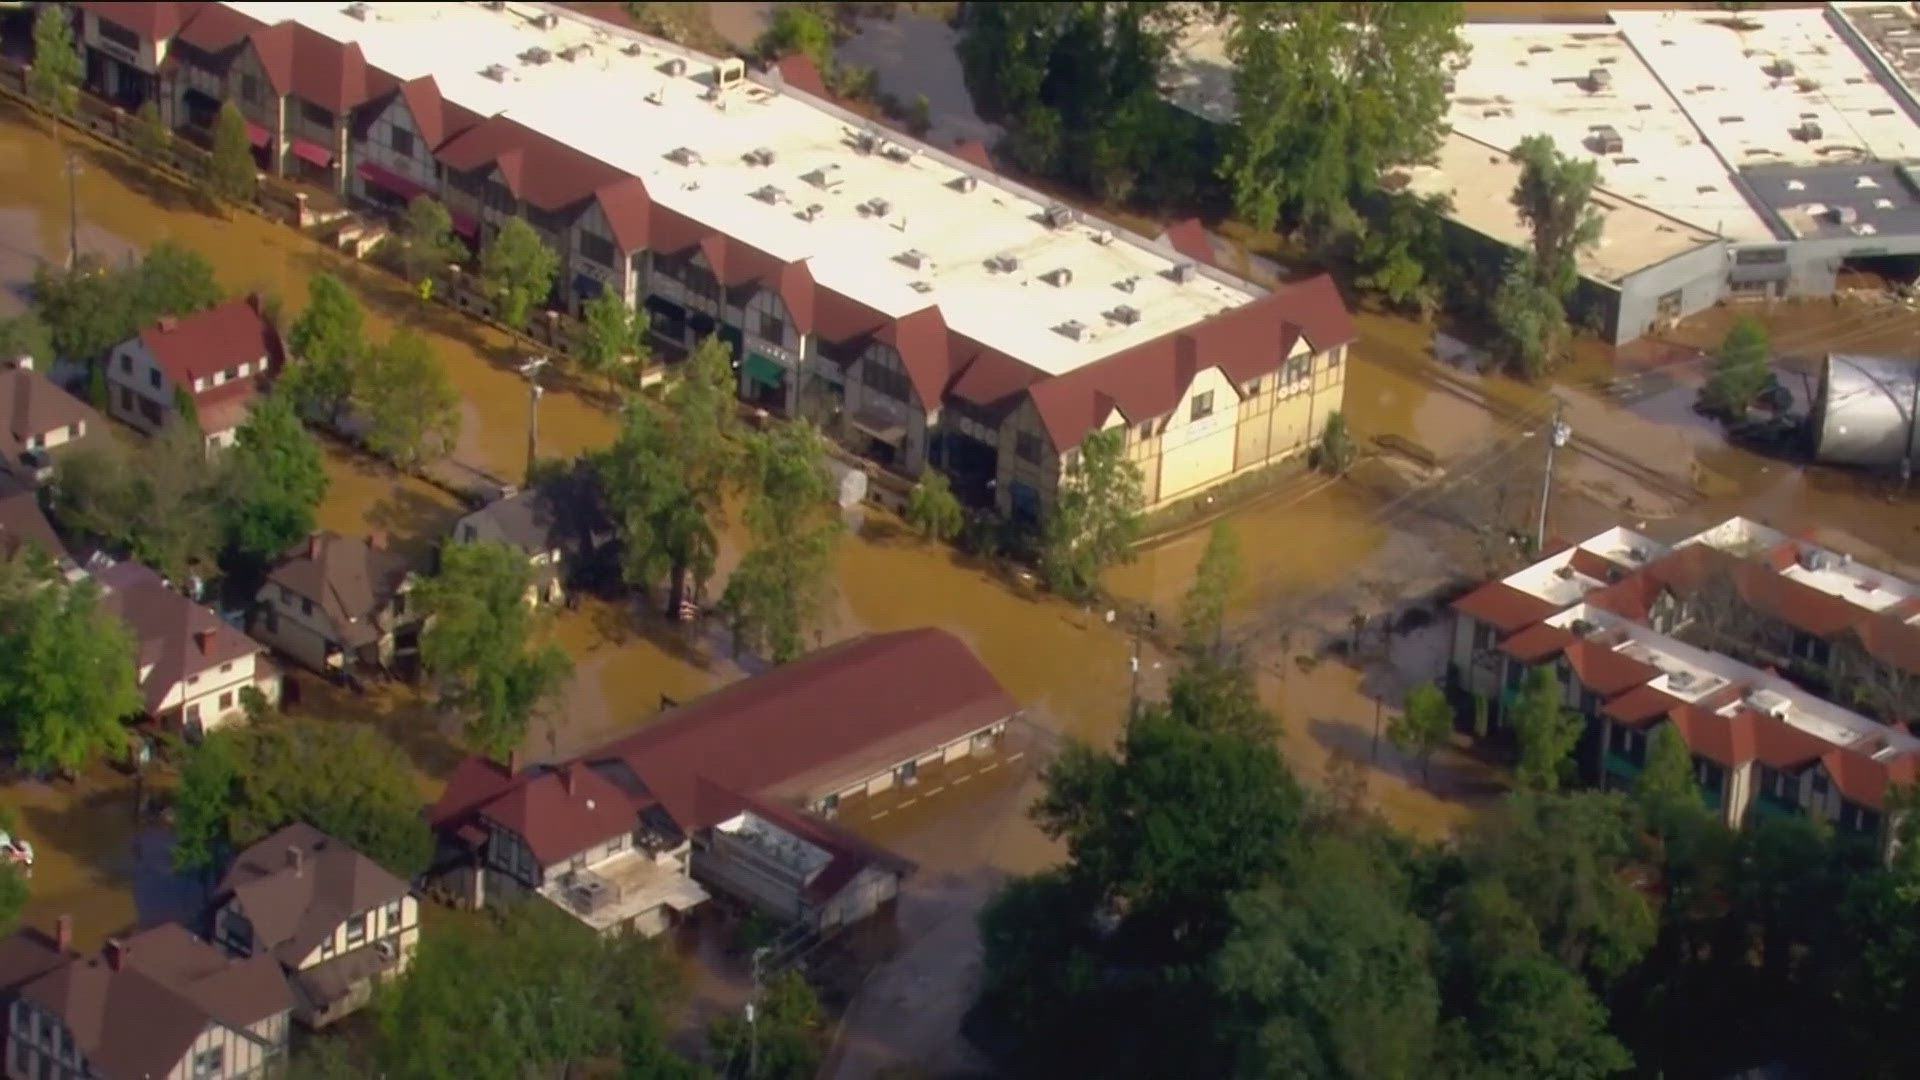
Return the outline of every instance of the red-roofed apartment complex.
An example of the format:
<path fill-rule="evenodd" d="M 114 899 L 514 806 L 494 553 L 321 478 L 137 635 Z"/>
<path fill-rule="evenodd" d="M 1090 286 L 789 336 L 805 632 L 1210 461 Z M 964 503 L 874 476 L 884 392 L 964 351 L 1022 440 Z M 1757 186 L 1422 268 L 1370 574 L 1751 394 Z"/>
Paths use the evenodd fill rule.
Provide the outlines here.
<path fill-rule="evenodd" d="M 951 474 L 959 492 L 1021 517 L 1042 514 L 1089 432 L 1114 428 L 1141 469 L 1149 507 L 1191 496 L 1230 477 L 1305 453 L 1342 402 L 1346 350 L 1356 333 L 1336 287 L 1324 276 L 1265 291 L 1210 264 L 1204 230 L 1185 224 L 1158 241 L 1132 235 L 997 176 L 981 157 L 922 145 L 846 111 L 775 69 L 756 73 L 547 4 L 80 3 L 95 88 L 158 94 L 169 123 L 205 132 L 225 100 L 244 111 L 266 168 L 322 182 L 362 205 L 394 208 L 423 193 L 443 200 L 459 234 L 484 245 L 507 216 L 523 216 L 562 257 L 554 300 L 570 309 L 609 289 L 648 314 L 653 335 L 672 348 L 717 335 L 734 349 L 741 396 L 775 412 L 812 417 L 855 449 L 912 477 L 931 465 Z M 607 102 L 636 110 L 631 122 L 606 123 Z"/>
<path fill-rule="evenodd" d="M 522 770 L 471 757 L 458 767 L 428 817 L 439 839 L 438 882 L 470 905 L 536 892 L 602 933 L 624 927 L 655 934 L 718 889 L 789 921 L 823 930 L 867 917 L 893 897 L 912 865 L 829 821 L 842 801 L 913 781 L 924 767 L 991 751 L 1018 707 L 965 645 L 944 630 L 920 629 L 854 638 L 669 711 L 620 739 L 563 762 Z"/>
<path fill-rule="evenodd" d="M 196 421 L 210 448 L 230 445 L 256 394 L 283 360 L 278 332 L 263 312 L 257 298 L 233 299 L 206 311 L 159 320 L 113 350 L 108 369 L 110 411 L 116 417 L 144 431 L 154 432 L 176 415 L 182 395 L 193 400 Z"/>
<path fill-rule="evenodd" d="M 1920 780 L 1920 741 L 1906 727 L 1916 714 L 1907 699 L 1920 671 L 1920 587 L 1746 519 L 1735 518 L 1670 546 L 1618 527 L 1468 593 L 1456 601 L 1450 676 L 1457 690 L 1484 700 L 1495 725 L 1512 705 L 1529 667 L 1554 664 L 1569 706 L 1588 720 L 1579 762 L 1595 783 L 1629 786 L 1644 764 L 1652 734 L 1671 723 L 1693 753 L 1697 777 L 1709 801 L 1736 827 L 1756 814 L 1809 812 L 1848 830 L 1885 838 L 1890 790 Z M 1828 685 L 1864 689 L 1845 707 L 1822 697 Z"/>

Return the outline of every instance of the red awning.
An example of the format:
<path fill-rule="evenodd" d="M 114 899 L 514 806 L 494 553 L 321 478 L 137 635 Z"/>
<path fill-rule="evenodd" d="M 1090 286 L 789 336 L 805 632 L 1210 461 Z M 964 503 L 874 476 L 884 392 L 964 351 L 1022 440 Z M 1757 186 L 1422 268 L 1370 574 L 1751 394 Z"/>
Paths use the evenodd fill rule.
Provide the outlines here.
<path fill-rule="evenodd" d="M 246 120 L 246 127 L 249 139 L 252 145 L 257 148 L 265 148 L 269 143 L 272 135 L 267 128 L 251 120 Z"/>
<path fill-rule="evenodd" d="M 333 161 L 333 154 L 324 147 L 310 141 L 296 138 L 292 140 L 291 147 L 293 154 L 300 159 L 320 168 L 330 168 Z"/>
<path fill-rule="evenodd" d="M 416 197 L 431 194 L 426 187 L 377 164 L 363 161 L 356 170 L 365 181 L 409 202 Z"/>
<path fill-rule="evenodd" d="M 451 210 L 449 214 L 454 232 L 470 239 L 478 238 L 480 226 L 477 219 Z"/>

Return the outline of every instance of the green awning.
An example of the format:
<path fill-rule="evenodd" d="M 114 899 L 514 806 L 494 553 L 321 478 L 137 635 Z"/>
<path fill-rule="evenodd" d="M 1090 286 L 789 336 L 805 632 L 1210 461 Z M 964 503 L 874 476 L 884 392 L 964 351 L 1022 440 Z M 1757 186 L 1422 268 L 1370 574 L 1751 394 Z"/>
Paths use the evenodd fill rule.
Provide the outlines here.
<path fill-rule="evenodd" d="M 743 369 L 745 376 L 750 380 L 772 389 L 780 389 L 783 385 L 787 370 L 779 362 L 756 352 L 748 352 L 744 358 Z"/>

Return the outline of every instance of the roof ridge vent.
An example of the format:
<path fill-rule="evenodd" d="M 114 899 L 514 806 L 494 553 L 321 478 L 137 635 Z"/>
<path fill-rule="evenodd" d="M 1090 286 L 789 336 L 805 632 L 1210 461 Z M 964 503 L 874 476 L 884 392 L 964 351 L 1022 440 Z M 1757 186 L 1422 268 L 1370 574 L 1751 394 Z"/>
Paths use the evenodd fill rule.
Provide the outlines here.
<path fill-rule="evenodd" d="M 876 196 L 859 205 L 860 212 L 864 215 L 879 218 L 884 218 L 892 211 L 891 203 L 884 198 Z"/>
<path fill-rule="evenodd" d="M 530 21 L 536 28 L 544 30 L 553 30 L 557 28 L 559 23 L 559 15 L 551 11 L 544 11 L 534 15 Z"/>
<path fill-rule="evenodd" d="M 651 104 L 658 106 L 664 104 L 664 88 L 656 88 L 644 94 L 644 100 Z"/>
<path fill-rule="evenodd" d="M 557 55 L 562 61 L 571 62 L 591 55 L 593 48 L 591 43 L 578 43 L 561 49 Z"/>
<path fill-rule="evenodd" d="M 1166 272 L 1168 277 L 1176 283 L 1185 284 L 1191 282 L 1197 274 L 1197 265 L 1190 261 L 1182 261 L 1176 263 Z"/>
<path fill-rule="evenodd" d="M 808 222 L 814 222 L 825 208 L 820 204 L 810 204 L 801 210 L 796 212 L 795 216 L 801 220 Z"/>
<path fill-rule="evenodd" d="M 645 51 L 645 46 L 641 43 L 636 41 L 629 43 L 622 47 L 622 53 L 630 57 L 638 56 Z"/>
<path fill-rule="evenodd" d="M 917 293 L 924 294 L 931 293 L 933 286 L 928 281 L 921 280 L 910 281 L 910 287 Z"/>
<path fill-rule="evenodd" d="M 879 147 L 880 155 L 894 162 L 904 164 L 910 162 L 917 153 L 914 149 L 898 143 L 884 142 Z"/>
<path fill-rule="evenodd" d="M 1114 233 L 1108 229 L 1102 228 L 1094 231 L 1092 235 L 1093 242 L 1104 247 L 1114 240 Z"/>
<path fill-rule="evenodd" d="M 1134 292 L 1140 279 L 1138 275 L 1131 275 L 1115 282 L 1115 287 L 1121 291 L 1130 294 Z"/>
<path fill-rule="evenodd" d="M 893 259 L 903 265 L 915 269 L 931 266 L 931 260 L 926 253 L 918 249 L 909 249 L 895 255 Z"/>

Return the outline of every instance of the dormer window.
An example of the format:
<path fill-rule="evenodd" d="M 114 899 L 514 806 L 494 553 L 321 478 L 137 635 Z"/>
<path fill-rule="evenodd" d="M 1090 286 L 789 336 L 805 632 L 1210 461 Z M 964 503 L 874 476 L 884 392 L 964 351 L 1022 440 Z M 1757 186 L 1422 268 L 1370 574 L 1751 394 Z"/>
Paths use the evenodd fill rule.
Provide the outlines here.
<path fill-rule="evenodd" d="M 1191 400 L 1190 415 L 1190 421 L 1198 421 L 1206 418 L 1212 414 L 1214 410 L 1213 392 L 1209 391 L 1195 395 Z"/>

